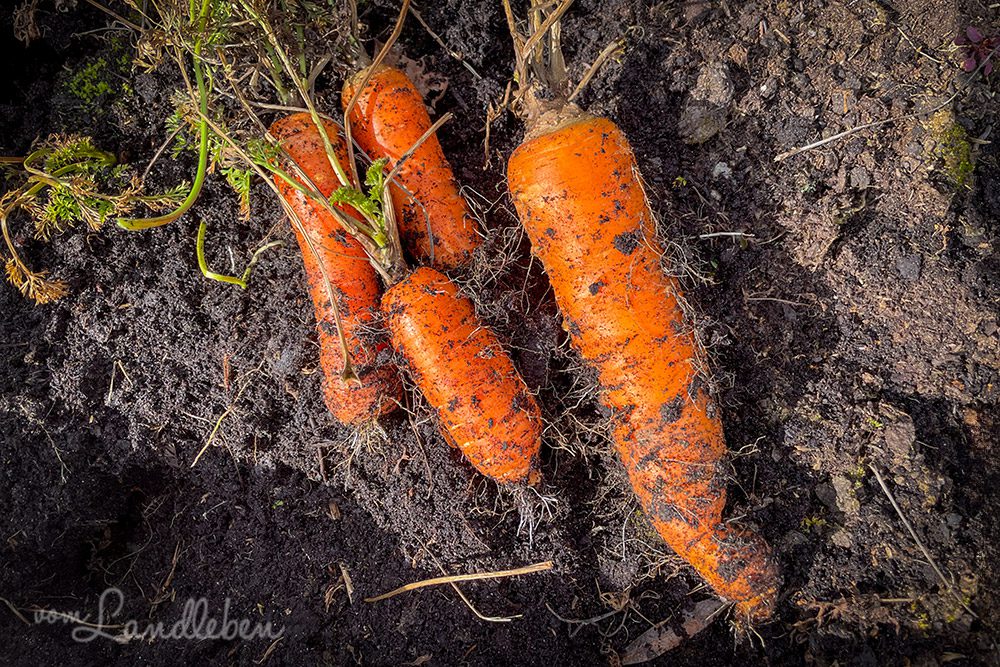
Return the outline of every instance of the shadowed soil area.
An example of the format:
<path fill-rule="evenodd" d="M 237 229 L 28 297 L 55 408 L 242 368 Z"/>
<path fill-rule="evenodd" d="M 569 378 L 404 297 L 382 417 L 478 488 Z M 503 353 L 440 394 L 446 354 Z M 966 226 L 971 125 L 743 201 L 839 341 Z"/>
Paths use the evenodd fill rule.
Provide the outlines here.
<path fill-rule="evenodd" d="M 470 269 L 455 276 L 506 346 L 547 418 L 542 467 L 554 514 L 527 536 L 512 494 L 479 475 L 438 434 L 433 414 L 419 399 L 360 434 L 338 425 L 323 404 L 313 308 L 293 232 L 268 188 L 254 184 L 248 221 L 221 175 L 213 173 L 192 213 L 163 228 L 132 234 L 110 224 L 95 232 L 80 227 L 43 244 L 22 219 L 10 220 L 15 242 L 33 262 L 70 283 L 66 298 L 37 307 L 4 282 L 0 290 L 0 653 L 3 664 L 470 664 L 616 665 L 631 641 L 660 621 L 676 622 L 711 591 L 658 539 L 635 500 L 610 443 L 593 373 L 570 348 L 547 281 L 519 227 L 505 186 L 506 159 L 523 137 L 519 120 L 498 109 L 512 75 L 513 53 L 500 1 L 444 0 L 420 4 L 420 21 L 410 17 L 391 56 L 417 80 L 435 116 L 454 113 L 438 134 L 487 236 Z M 561 39 L 575 80 L 612 40 L 625 42 L 582 92 L 580 106 L 616 121 L 631 142 L 669 254 L 664 266 L 680 277 L 709 356 L 731 456 L 727 515 L 757 527 L 777 552 L 786 580 L 773 621 L 748 633 L 723 617 L 652 665 L 996 664 L 1000 525 L 998 445 L 1000 152 L 995 139 L 1000 74 L 965 73 L 953 39 L 975 25 L 986 35 L 1000 33 L 998 9 L 974 0 L 747 2 L 579 0 L 565 16 Z M 136 34 L 87 2 L 39 0 L 30 15 L 38 34 L 27 46 L 15 39 L 11 6 L 0 23 L 10 73 L 0 95 L 0 154 L 23 155 L 50 132 L 80 133 L 141 171 L 163 144 L 180 76 L 167 65 L 149 74 L 134 66 Z M 73 623 L 33 623 L 38 608 L 97 616 L 101 593 L 119 588 L 124 607 L 104 624 L 175 622 L 189 599 L 205 598 L 212 617 L 245 618 L 284 629 L 282 640 L 73 641 Z M 427 588 L 370 604 L 363 599 L 427 577 L 515 568 L 552 560 L 549 572 L 458 585 L 483 621 L 449 585 Z M 236 275 L 264 238 L 285 243 L 260 255 L 246 290 L 202 278 L 194 251 L 198 220 L 209 223 L 208 260 Z M 150 190 L 165 189 L 193 176 L 195 157 L 166 151 L 149 174 Z M 381 0 L 358 4 L 369 42 L 388 38 L 399 6 Z M 334 64 L 316 80 L 320 106 L 336 117 L 343 74 Z M 859 126 L 880 123 L 776 162 L 777 155 Z"/>

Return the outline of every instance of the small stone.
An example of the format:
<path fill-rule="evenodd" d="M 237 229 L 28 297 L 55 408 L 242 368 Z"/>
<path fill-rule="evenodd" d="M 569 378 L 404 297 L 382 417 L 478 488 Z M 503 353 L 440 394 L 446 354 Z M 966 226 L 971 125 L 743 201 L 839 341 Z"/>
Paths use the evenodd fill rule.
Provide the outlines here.
<path fill-rule="evenodd" d="M 783 539 L 783 545 L 785 549 L 787 549 L 798 546 L 804 545 L 809 543 L 809 539 L 802 533 L 793 529 L 785 535 Z"/>
<path fill-rule="evenodd" d="M 711 63 L 705 65 L 699 75 L 695 86 L 691 91 L 681 111 L 678 123 L 678 130 L 682 140 L 689 144 L 699 144 L 709 140 L 721 131 L 725 126 L 729 107 L 735 93 L 735 88 L 724 63 Z"/>
<path fill-rule="evenodd" d="M 834 475 L 831 481 L 836 494 L 836 505 L 839 510 L 849 516 L 858 514 L 860 508 L 860 504 L 855 495 L 852 482 L 844 476 L 840 475 Z"/>
<path fill-rule="evenodd" d="M 837 546 L 845 549 L 853 547 L 853 539 L 850 533 L 844 529 L 840 529 L 832 534 L 831 541 Z"/>
<path fill-rule="evenodd" d="M 692 23 L 703 17 L 712 7 L 712 3 L 705 0 L 691 0 L 684 5 L 684 15 L 686 23 Z"/>
<path fill-rule="evenodd" d="M 920 276 L 922 265 L 922 257 L 918 254 L 914 254 L 898 259 L 896 263 L 896 269 L 902 278 L 910 282 L 914 282 L 918 280 Z"/>
<path fill-rule="evenodd" d="M 722 107 L 727 105 L 732 101 L 735 91 L 734 85 L 728 74 L 726 66 L 722 63 L 710 63 L 703 67 L 699 75 L 695 86 L 691 93 L 691 99 L 704 102 L 717 107 Z"/>
<path fill-rule="evenodd" d="M 765 83 L 760 86 L 760 93 L 762 98 L 769 99 L 778 91 L 778 82 L 776 78 L 772 77 L 765 81 Z"/>
<path fill-rule="evenodd" d="M 681 139 L 686 143 L 691 145 L 704 143 L 719 133 L 725 127 L 725 113 L 715 109 L 708 108 L 702 105 L 687 105 L 682 111 L 678 123 L 678 129 Z"/>
<path fill-rule="evenodd" d="M 865 167 L 857 166 L 851 169 L 849 177 L 851 186 L 857 189 L 865 189 L 869 187 L 871 182 L 869 174 Z"/>
<path fill-rule="evenodd" d="M 826 483 L 821 483 L 815 489 L 815 493 L 818 499 L 831 511 L 838 511 L 837 498 L 837 493 L 832 484 Z"/>
<path fill-rule="evenodd" d="M 732 170 L 726 162 L 719 162 L 714 165 L 712 173 L 713 178 L 719 178 L 720 176 L 728 179 L 732 179 Z"/>
<path fill-rule="evenodd" d="M 912 446 L 916 439 L 915 434 L 915 428 L 912 420 L 909 416 L 904 414 L 901 418 L 886 426 L 884 433 L 884 439 L 888 448 L 896 459 L 904 459 L 908 458 Z"/>

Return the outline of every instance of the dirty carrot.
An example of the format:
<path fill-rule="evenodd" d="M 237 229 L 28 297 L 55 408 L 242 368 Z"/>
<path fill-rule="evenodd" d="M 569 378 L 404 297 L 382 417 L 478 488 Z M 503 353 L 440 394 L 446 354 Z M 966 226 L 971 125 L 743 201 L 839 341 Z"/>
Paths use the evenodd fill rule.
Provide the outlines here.
<path fill-rule="evenodd" d="M 387 290 L 383 300 L 393 344 L 405 361 L 415 382 L 439 417 L 443 433 L 450 444 L 458 448 L 481 473 L 501 483 L 524 482 L 534 485 L 540 481 L 539 458 L 542 424 L 538 405 L 494 333 L 483 325 L 476 315 L 473 304 L 445 275 L 430 267 L 421 267 Z"/>
<path fill-rule="evenodd" d="M 377 274 L 360 242 L 348 234 L 332 212 L 276 174 L 275 181 L 282 197 L 302 222 L 301 229 L 294 225 L 317 318 L 321 366 L 325 376 L 324 397 L 329 411 L 343 423 L 357 425 L 392 410 L 397 404 L 401 389 L 395 367 L 388 360 L 388 344 L 372 336 L 382 290 Z M 271 125 L 270 132 L 301 171 L 324 196 L 328 196 L 342 185 L 327 156 L 320 132 L 308 113 L 297 113 L 281 119 Z M 327 123 L 327 134 L 341 160 L 346 160 L 346 148 L 338 126 Z M 336 298 L 336 305 L 329 298 L 327 280 Z"/>
<path fill-rule="evenodd" d="M 390 167 L 399 167 L 390 190 L 397 214 L 400 234 L 406 247 L 419 263 L 429 263 L 439 269 L 448 270 L 465 264 L 480 241 L 477 225 L 459 188 L 436 134 L 432 133 L 418 145 L 418 141 L 431 129 L 432 123 L 419 91 L 405 73 L 398 69 L 380 64 L 362 70 L 344 83 L 342 102 L 346 112 L 360 85 L 364 86 L 349 114 L 352 136 L 372 159 L 388 158 Z M 402 163 L 397 163 L 412 150 Z"/>
<path fill-rule="evenodd" d="M 727 452 L 719 411 L 708 392 L 698 344 L 682 308 L 679 284 L 661 269 L 664 250 L 656 235 L 654 219 L 640 181 L 638 166 L 626 137 L 612 121 L 586 113 L 571 103 L 553 104 L 530 94 L 521 97 L 527 128 L 525 140 L 509 158 L 508 183 L 518 215 L 547 274 L 573 345 L 598 372 L 604 404 L 613 412 L 613 439 L 636 494 L 657 532 L 680 556 L 689 562 L 722 597 L 732 600 L 750 621 L 769 617 L 780 585 L 780 576 L 769 547 L 758 535 L 721 520 L 727 492 L 722 462 Z M 527 81 L 523 59 L 536 51 L 529 42 L 527 50 L 519 53 L 519 82 Z M 512 21 L 516 51 L 531 40 L 519 39 Z"/>

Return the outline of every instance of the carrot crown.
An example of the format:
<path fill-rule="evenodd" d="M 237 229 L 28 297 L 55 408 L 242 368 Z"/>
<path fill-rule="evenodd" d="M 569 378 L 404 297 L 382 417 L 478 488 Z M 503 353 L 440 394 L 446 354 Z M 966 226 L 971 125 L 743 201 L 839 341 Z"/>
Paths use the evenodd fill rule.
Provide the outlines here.
<path fill-rule="evenodd" d="M 530 137 L 577 117 L 582 113 L 574 101 L 605 62 L 621 50 L 624 44 L 622 40 L 616 40 L 604 48 L 575 86 L 570 81 L 562 51 L 561 20 L 574 0 L 563 0 L 554 4 L 549 0 L 531 0 L 525 30 L 520 29 L 509 0 L 503 0 L 505 12 L 514 47 L 515 59 L 514 81 L 518 85 L 511 104 L 513 110 L 524 119 Z"/>

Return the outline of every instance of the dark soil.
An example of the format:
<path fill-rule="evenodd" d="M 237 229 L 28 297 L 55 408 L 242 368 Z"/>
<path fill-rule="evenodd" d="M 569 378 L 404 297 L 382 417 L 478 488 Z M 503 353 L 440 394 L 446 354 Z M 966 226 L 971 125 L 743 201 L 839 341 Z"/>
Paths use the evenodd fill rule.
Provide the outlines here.
<path fill-rule="evenodd" d="M 0 658 L 6 664 L 611 664 L 651 622 L 677 617 L 709 593 L 652 535 L 605 440 L 592 378 L 568 347 L 544 277 L 517 230 L 504 184 L 504 163 L 522 131 L 510 113 L 495 121 L 484 166 L 485 109 L 501 100 L 513 62 L 500 2 L 451 0 L 422 7 L 422 18 L 465 63 L 449 55 L 416 20 L 409 21 L 398 46 L 432 91 L 435 113 L 454 112 L 440 137 L 491 236 L 465 283 L 510 349 L 553 425 L 547 432 L 544 472 L 557 508 L 531 539 L 519 532 L 515 498 L 480 477 L 443 443 L 423 405 L 359 437 L 338 426 L 322 404 L 312 309 L 297 252 L 280 210 L 258 186 L 249 223 L 240 220 L 230 190 L 214 175 L 193 216 L 153 232 L 76 231 L 43 245 L 13 221 L 28 258 L 71 282 L 72 294 L 51 306 L 34 306 L 6 285 L 0 286 L 0 438 L 3 463 L 0 485 Z M 605 67 L 582 96 L 583 106 L 616 120 L 631 140 L 708 350 L 733 454 L 728 514 L 758 526 L 780 556 L 787 581 L 775 620 L 749 636 L 722 619 L 663 659 L 661 664 L 996 664 L 1000 538 L 997 447 L 1000 172 L 995 138 L 997 75 L 965 84 L 951 40 L 969 25 L 1000 32 L 997 8 L 975 0 L 642 3 L 628 0 L 582 0 L 568 13 L 562 35 L 576 77 L 613 38 L 626 37 L 625 54 Z M 162 141 L 175 74 L 134 74 L 127 65 L 131 35 L 87 3 L 41 0 L 36 19 L 43 36 L 26 48 L 14 40 L 6 8 L 2 31 L 11 73 L 0 95 L 0 153 L 23 154 L 35 138 L 57 131 L 85 132 L 125 161 L 145 165 Z M 187 599 L 206 598 L 212 614 L 266 621 L 285 630 L 282 641 L 74 642 L 70 624 L 28 624 L 37 608 L 96 615 L 99 597 L 109 586 L 121 589 L 126 604 L 112 622 L 176 622 Z M 450 587 L 435 587 L 368 604 L 363 598 L 439 574 L 503 569 L 554 560 L 553 572 L 461 586 L 482 614 L 520 616 L 503 624 L 479 621 Z M 209 260 L 216 266 L 238 265 L 269 234 L 288 243 L 263 255 L 246 290 L 202 279 L 194 254 L 195 221 L 210 223 Z M 103 56 L 112 90 L 86 102 L 68 90 L 75 71 Z M 853 126 L 892 117 L 900 119 L 779 162 L 775 155 Z M 876 470 L 951 586 L 946 589 L 894 510 L 872 471 Z M 386 38 L 395 5 L 361 3 L 372 36 Z M 160 160 L 152 180 L 160 188 L 190 177 L 192 162 Z M 952 141 L 957 126 L 970 139 L 972 175 L 962 181 Z M 338 80 L 329 78 L 324 101 L 335 109 Z M 191 466 L 222 414 L 212 446 Z M 601 617 L 583 627 L 559 620 Z"/>

